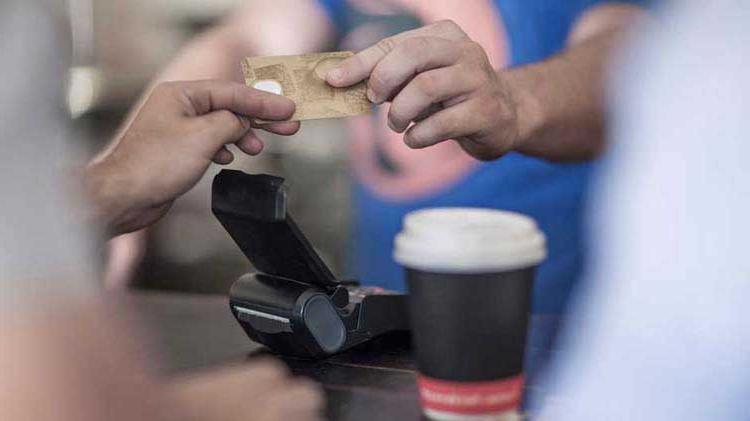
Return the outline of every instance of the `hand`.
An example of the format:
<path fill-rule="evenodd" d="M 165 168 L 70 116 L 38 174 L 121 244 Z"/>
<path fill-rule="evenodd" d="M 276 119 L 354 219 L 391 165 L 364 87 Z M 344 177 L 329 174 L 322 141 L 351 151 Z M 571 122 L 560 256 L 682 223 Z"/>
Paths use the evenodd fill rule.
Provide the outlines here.
<path fill-rule="evenodd" d="M 295 113 L 295 104 L 285 97 L 260 91 L 236 83 L 213 81 L 164 83 L 156 87 L 124 134 L 115 145 L 91 163 L 86 170 L 86 185 L 100 216 L 113 234 L 134 231 L 148 226 L 165 214 L 175 199 L 186 192 L 198 182 L 212 161 L 218 164 L 229 164 L 234 158 L 225 145 L 234 143 L 242 152 L 252 155 L 261 153 L 263 142 L 253 133 L 252 128 L 260 128 L 278 134 L 287 135 L 295 133 L 299 127 L 299 122 L 280 122 Z M 278 122 L 261 124 L 254 122 L 254 118 Z"/>
<path fill-rule="evenodd" d="M 456 139 L 464 150 L 478 159 L 487 160 L 498 158 L 515 147 L 519 134 L 518 112 L 510 88 L 493 68 L 483 48 L 469 38 L 459 26 L 448 20 L 387 38 L 349 58 L 328 73 L 326 79 L 331 86 L 342 87 L 350 86 L 369 77 L 367 96 L 375 104 L 391 101 L 387 122 L 391 129 L 404 135 L 404 142 L 411 148 L 424 148 L 449 139 Z"/>

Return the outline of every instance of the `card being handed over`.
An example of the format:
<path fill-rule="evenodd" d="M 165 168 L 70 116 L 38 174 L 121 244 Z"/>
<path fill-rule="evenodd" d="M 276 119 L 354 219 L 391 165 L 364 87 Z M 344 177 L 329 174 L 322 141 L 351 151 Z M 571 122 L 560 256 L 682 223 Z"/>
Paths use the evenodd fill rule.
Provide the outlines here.
<path fill-rule="evenodd" d="M 286 96 L 296 102 L 296 112 L 290 119 L 291 121 L 341 117 L 366 114 L 371 113 L 372 105 L 366 96 L 366 80 L 348 88 L 336 88 L 329 85 L 325 80 L 326 73 L 343 60 L 353 55 L 353 52 L 330 52 L 290 56 L 247 57 L 242 63 L 246 86 Z"/>

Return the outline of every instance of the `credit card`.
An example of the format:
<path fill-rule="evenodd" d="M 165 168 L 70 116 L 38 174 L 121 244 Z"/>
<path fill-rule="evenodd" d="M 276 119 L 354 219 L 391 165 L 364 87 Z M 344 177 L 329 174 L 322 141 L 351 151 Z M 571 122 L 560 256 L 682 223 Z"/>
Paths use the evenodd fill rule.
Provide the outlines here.
<path fill-rule="evenodd" d="M 334 88 L 324 81 L 326 73 L 340 62 L 354 54 L 351 52 L 329 52 L 302 55 L 250 57 L 244 59 L 242 64 L 246 86 L 283 95 L 293 100 L 296 105 L 296 112 L 289 120 L 293 121 L 342 117 L 367 114 L 371 113 L 373 105 L 366 97 L 366 85 L 364 81 L 348 88 Z"/>

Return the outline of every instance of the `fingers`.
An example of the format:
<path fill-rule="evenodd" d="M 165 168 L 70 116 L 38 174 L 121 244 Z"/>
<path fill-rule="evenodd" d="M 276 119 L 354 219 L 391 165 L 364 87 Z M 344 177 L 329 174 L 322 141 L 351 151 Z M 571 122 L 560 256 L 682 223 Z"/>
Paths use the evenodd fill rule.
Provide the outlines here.
<path fill-rule="evenodd" d="M 257 155 L 263 150 L 264 144 L 262 140 L 256 136 L 253 132 L 250 132 L 237 142 L 236 141 L 236 146 L 245 153 L 252 156 Z"/>
<path fill-rule="evenodd" d="M 208 80 L 210 81 L 182 82 L 174 82 L 165 84 L 168 88 L 177 89 L 180 95 L 184 95 L 195 111 L 196 115 L 200 115 L 220 110 L 227 110 L 251 118 L 276 121 L 285 120 L 291 117 L 295 110 L 294 102 L 283 96 L 247 87 L 239 83 Z"/>
<path fill-rule="evenodd" d="M 426 119 L 414 125 L 406 131 L 404 138 L 405 143 L 411 148 L 418 149 L 434 145 L 442 141 L 472 135 L 480 128 L 486 127 L 487 123 L 483 121 L 484 113 L 478 112 L 479 101 L 471 99 L 446 109 L 439 111 Z"/>
<path fill-rule="evenodd" d="M 413 30 L 404 32 L 382 40 L 370 47 L 343 61 L 326 75 L 326 81 L 334 87 L 345 87 L 353 85 L 369 77 L 376 65 L 395 48 L 401 41 L 415 37 L 437 37 L 454 41 L 462 39 L 467 36 L 456 23 L 446 20 Z"/>
<path fill-rule="evenodd" d="M 199 141 L 209 142 L 217 148 L 226 144 L 235 142 L 247 134 L 251 128 L 251 122 L 245 117 L 237 115 L 230 111 L 226 110 L 214 111 L 196 118 L 196 124 L 202 132 L 208 134 Z"/>
<path fill-rule="evenodd" d="M 224 146 L 222 146 L 217 153 L 213 157 L 212 161 L 220 165 L 226 165 L 230 163 L 234 160 L 234 155 Z"/>
<path fill-rule="evenodd" d="M 420 73 L 400 91 L 392 101 L 388 116 L 388 124 L 391 129 L 400 133 L 404 131 L 412 121 L 418 121 L 429 116 L 429 111 L 435 112 L 441 108 L 432 106 L 470 92 L 476 86 L 476 80 L 459 66 L 451 66 Z"/>
<path fill-rule="evenodd" d="M 398 36 L 382 39 L 376 44 L 344 60 L 335 68 L 329 71 L 326 76 L 326 81 L 331 85 L 335 87 L 347 87 L 355 84 L 367 78 L 380 60 L 392 51 L 398 43 Z"/>
<path fill-rule="evenodd" d="M 265 123 L 253 123 L 252 126 L 269 132 L 281 135 L 290 135 L 294 134 L 299 130 L 300 126 L 300 122 L 296 121 L 291 121 L 287 122 Z"/>
<path fill-rule="evenodd" d="M 460 43 L 455 42 L 435 37 L 413 37 L 405 40 L 397 45 L 390 54 L 386 55 L 373 69 L 368 83 L 368 97 L 374 104 L 380 104 L 393 96 L 401 86 L 408 82 L 416 75 L 425 71 L 454 64 L 461 57 Z"/>
<path fill-rule="evenodd" d="M 239 149 L 250 155 L 256 155 L 263 150 L 263 142 L 251 131 L 251 127 L 257 127 L 266 131 L 282 135 L 290 135 L 296 133 L 300 126 L 299 122 L 254 123 L 249 117 L 258 117 L 264 119 L 289 118 L 294 112 L 294 103 L 287 98 L 245 87 L 239 84 L 215 81 L 203 81 L 199 82 L 188 82 L 176 88 L 187 97 L 197 116 L 196 118 L 203 130 L 209 133 L 208 139 L 217 147 L 235 142 Z M 223 146 L 213 157 L 213 162 L 223 165 L 231 163 L 235 156 Z"/>
<path fill-rule="evenodd" d="M 300 126 L 299 122 L 284 122 L 259 124 L 250 122 L 244 117 L 236 115 L 229 111 L 224 110 L 212 112 L 203 116 L 199 117 L 203 129 L 211 134 L 202 140 L 216 142 L 215 146 L 219 148 L 212 158 L 213 162 L 220 165 L 226 165 L 234 161 L 234 155 L 224 145 L 233 143 L 243 152 L 249 155 L 257 155 L 264 149 L 264 143 L 250 128 L 251 126 L 260 128 L 266 131 L 282 135 L 290 135 L 296 133 Z"/>
<path fill-rule="evenodd" d="M 282 135 L 290 135 L 296 133 L 300 126 L 299 122 L 251 123 L 247 118 L 225 110 L 211 112 L 197 118 L 203 130 L 211 134 L 206 137 L 215 143 L 216 148 L 221 147 L 212 159 L 216 164 L 225 165 L 231 163 L 235 157 L 230 151 L 221 145 L 235 143 L 238 148 L 249 155 L 257 155 L 262 151 L 264 144 L 252 131 L 250 127 L 257 127 L 266 131 Z"/>

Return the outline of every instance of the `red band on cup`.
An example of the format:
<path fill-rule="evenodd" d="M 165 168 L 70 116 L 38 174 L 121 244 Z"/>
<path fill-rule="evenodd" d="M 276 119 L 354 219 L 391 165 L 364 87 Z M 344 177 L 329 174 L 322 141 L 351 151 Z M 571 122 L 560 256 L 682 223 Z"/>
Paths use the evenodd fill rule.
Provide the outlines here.
<path fill-rule="evenodd" d="M 441 380 L 428 377 L 419 374 L 417 379 L 419 388 L 421 402 L 424 409 L 467 415 L 491 414 L 503 412 L 518 408 L 520 404 L 524 380 L 522 375 L 495 381 L 475 382 L 460 382 Z"/>

